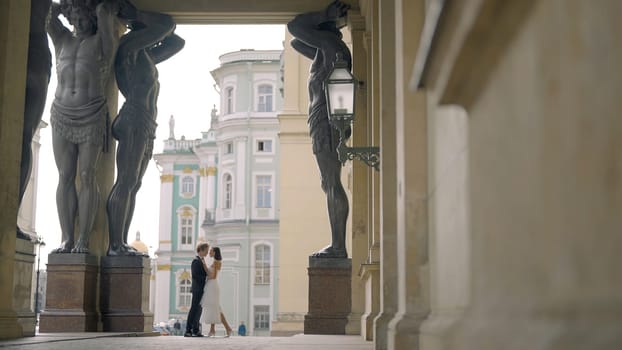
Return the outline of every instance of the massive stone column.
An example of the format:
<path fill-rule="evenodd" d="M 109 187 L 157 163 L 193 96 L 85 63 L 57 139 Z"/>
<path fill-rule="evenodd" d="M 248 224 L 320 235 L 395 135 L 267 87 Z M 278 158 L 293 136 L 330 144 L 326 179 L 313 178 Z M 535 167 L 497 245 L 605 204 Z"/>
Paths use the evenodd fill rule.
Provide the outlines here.
<path fill-rule="evenodd" d="M 419 344 L 419 328 L 429 310 L 428 292 L 429 288 L 428 247 L 428 135 L 425 91 L 410 91 L 409 85 L 418 46 L 418 42 L 412 39 L 414 33 L 419 33 L 423 27 L 425 1 L 396 0 L 395 12 L 396 108 L 397 203 L 397 288 L 398 306 L 397 313 L 388 326 L 388 349 L 416 349 Z"/>
<path fill-rule="evenodd" d="M 579 0 L 537 1 L 528 14 L 513 28 L 515 35 L 501 38 L 508 43 L 488 79 L 469 107 L 469 181 L 471 196 L 471 224 L 473 240 L 473 282 L 472 305 L 457 329 L 452 349 L 617 349 L 622 348 L 622 256 L 619 249 L 622 245 L 622 123 L 620 118 L 622 77 L 618 72 L 622 54 L 620 47 L 618 12 L 622 11 L 622 3 L 615 1 L 584 2 Z"/>
<path fill-rule="evenodd" d="M 463 108 L 456 106 L 443 106 L 437 107 L 435 99 L 432 95 L 428 98 L 430 106 L 428 110 L 429 152 L 429 220 L 430 314 L 420 328 L 420 346 L 422 350 L 435 350 L 448 349 L 448 336 L 452 326 L 459 320 L 468 304 L 471 272 L 469 256 L 470 250 L 469 212 L 468 207 L 469 194 L 468 187 L 468 116 Z"/>
<path fill-rule="evenodd" d="M 15 264 L 14 260 L 16 248 L 16 224 L 18 209 L 18 196 L 21 155 L 20 149 L 22 134 L 24 107 L 30 11 L 30 1 L 18 0 L 9 0 L 0 2 L 0 165 L 0 202 L 3 203 L 0 213 L 0 282 L 0 317 L 0 339 L 16 338 L 22 336 L 22 330 L 17 321 L 17 317 L 13 307 L 13 284 Z"/>
<path fill-rule="evenodd" d="M 381 249 L 380 253 L 381 269 L 381 313 L 375 320 L 374 344 L 377 350 L 387 349 L 387 334 L 388 324 L 397 311 L 398 297 L 397 293 L 398 289 L 397 278 L 398 269 L 397 260 L 397 200 L 396 145 L 395 141 L 396 127 L 396 103 L 395 99 L 396 89 L 395 78 L 396 74 L 395 65 L 395 0 L 379 1 L 379 19 L 380 79 L 380 149 L 381 153 L 380 174 L 381 198 L 380 208 L 381 226 Z"/>
<path fill-rule="evenodd" d="M 622 244 L 622 187 L 619 175 L 622 171 L 622 124 L 618 115 L 622 105 L 618 92 L 622 86 L 622 78 L 616 73 L 622 57 L 619 42 L 617 14 L 622 10 L 622 4 L 616 1 L 589 3 L 578 0 L 501 2 L 485 0 L 478 3 L 448 2 L 429 63 L 430 69 L 423 81 L 438 97 L 438 104 L 460 104 L 468 113 L 468 132 L 462 124 L 460 134 L 467 132 L 468 168 L 468 225 L 471 238 L 471 294 L 466 312 L 443 338 L 443 343 L 424 343 L 427 349 L 617 349 L 622 347 L 622 275 L 618 272 L 622 262 L 619 248 Z M 439 291 L 440 306 L 457 306 L 458 294 L 451 298 Z M 440 267 L 439 276 L 450 271 Z M 444 288 L 457 288 L 443 281 Z"/>

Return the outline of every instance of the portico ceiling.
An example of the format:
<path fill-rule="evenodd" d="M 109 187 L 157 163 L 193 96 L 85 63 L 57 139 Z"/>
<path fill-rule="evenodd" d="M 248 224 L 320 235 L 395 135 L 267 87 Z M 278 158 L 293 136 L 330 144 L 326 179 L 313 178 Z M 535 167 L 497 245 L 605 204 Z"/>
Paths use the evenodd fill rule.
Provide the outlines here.
<path fill-rule="evenodd" d="M 324 8 L 334 0 L 134 0 L 132 1 L 139 9 L 166 13 L 172 15 L 178 24 L 279 24 L 286 23 L 294 16 L 300 13 L 319 10 Z M 358 0 L 345 0 L 346 3 L 357 4 Z"/>

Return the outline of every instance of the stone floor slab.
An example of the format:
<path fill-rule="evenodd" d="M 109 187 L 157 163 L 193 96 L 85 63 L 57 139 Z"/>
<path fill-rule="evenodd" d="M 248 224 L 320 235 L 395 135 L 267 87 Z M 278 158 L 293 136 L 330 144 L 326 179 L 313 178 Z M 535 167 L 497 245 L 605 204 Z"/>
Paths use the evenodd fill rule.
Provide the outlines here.
<path fill-rule="evenodd" d="M 121 349 L 144 350 L 164 349 L 187 350 L 195 350 L 199 348 L 212 348 L 222 350 L 359 350 L 370 350 L 374 347 L 372 342 L 365 341 L 359 336 L 323 335 L 297 335 L 290 337 L 241 337 L 237 336 L 229 338 L 220 337 L 212 338 L 188 338 L 176 336 L 149 336 L 145 333 L 56 333 L 54 334 L 42 334 L 35 337 L 18 339 L 9 341 L 0 341 L 0 350 L 91 350 L 117 350 Z"/>

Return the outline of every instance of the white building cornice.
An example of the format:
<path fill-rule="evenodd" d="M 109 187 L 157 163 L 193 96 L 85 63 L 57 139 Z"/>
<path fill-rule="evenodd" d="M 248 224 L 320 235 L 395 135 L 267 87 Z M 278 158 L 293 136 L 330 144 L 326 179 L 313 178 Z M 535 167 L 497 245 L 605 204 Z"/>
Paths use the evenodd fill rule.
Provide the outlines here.
<path fill-rule="evenodd" d="M 248 49 L 222 54 L 219 58 L 221 66 L 230 63 L 244 61 L 279 61 L 282 50 L 258 50 Z"/>

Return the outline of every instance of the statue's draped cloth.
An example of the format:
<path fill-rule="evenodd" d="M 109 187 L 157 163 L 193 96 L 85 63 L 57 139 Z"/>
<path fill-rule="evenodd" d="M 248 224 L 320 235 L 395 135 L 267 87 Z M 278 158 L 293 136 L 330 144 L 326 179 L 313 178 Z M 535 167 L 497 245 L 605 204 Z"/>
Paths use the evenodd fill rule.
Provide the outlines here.
<path fill-rule="evenodd" d="M 153 142 L 156 136 L 156 132 L 157 124 L 154 119 L 154 114 L 146 110 L 143 106 L 128 100 L 126 100 L 112 126 L 112 136 L 119 140 L 123 138 L 122 135 L 128 140 L 136 139 L 146 143 L 145 154 L 151 157 L 153 149 Z"/>
<path fill-rule="evenodd" d="M 50 119 L 52 127 L 56 133 L 72 143 L 79 144 L 86 142 L 106 148 L 107 144 L 107 134 L 109 122 L 108 115 L 107 101 L 105 97 L 100 97 L 82 106 L 76 107 L 66 107 L 54 100 L 51 109 L 51 117 Z"/>
<path fill-rule="evenodd" d="M 336 148 L 339 141 L 339 137 L 338 132 L 331 124 L 328 117 L 328 111 L 326 102 L 314 104 L 310 109 L 308 122 L 312 143 L 313 153 L 317 154 L 321 152 L 336 152 Z"/>

